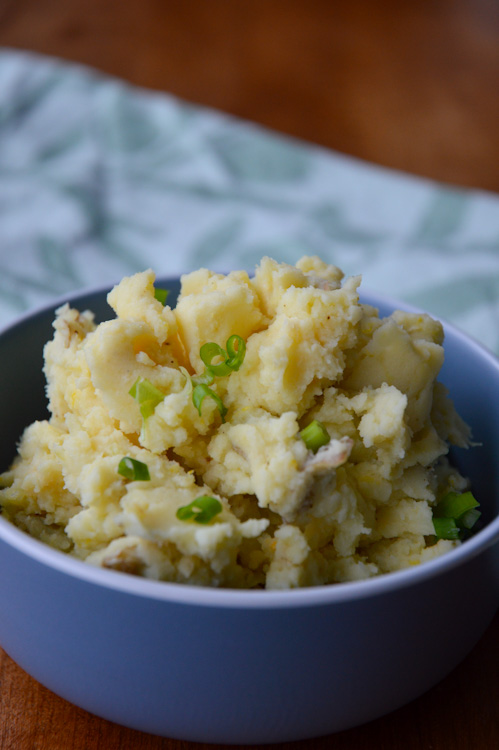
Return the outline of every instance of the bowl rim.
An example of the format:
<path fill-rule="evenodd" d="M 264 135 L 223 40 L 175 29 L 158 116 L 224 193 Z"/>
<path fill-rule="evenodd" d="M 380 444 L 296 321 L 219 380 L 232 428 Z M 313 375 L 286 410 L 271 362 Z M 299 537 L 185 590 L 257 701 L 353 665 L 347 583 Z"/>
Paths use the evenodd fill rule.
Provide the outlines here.
<path fill-rule="evenodd" d="M 16 527 L 0 515 L 0 540 L 28 557 L 60 573 L 66 574 L 83 582 L 134 596 L 184 605 L 233 609 L 266 609 L 325 606 L 365 599 L 394 592 L 401 588 L 413 586 L 442 575 L 464 564 L 499 542 L 499 515 L 459 547 L 416 566 L 362 580 L 283 590 L 252 590 L 208 587 L 184 583 L 157 581 L 117 571 L 106 570 L 70 556 L 49 546 Z M 113 286 L 109 283 L 97 286 L 82 288 L 57 297 L 47 303 L 32 308 L 0 328 L 0 337 L 13 333 L 19 327 L 40 315 L 53 311 L 65 303 L 73 304 L 90 295 L 105 295 Z M 445 335 L 450 334 L 472 349 L 475 355 L 485 359 L 499 375 L 499 358 L 484 345 L 443 318 L 431 313 L 433 318 L 443 323 Z M 418 313 L 426 311 L 395 298 L 363 288 L 359 293 L 362 303 Z M 182 276 L 157 274 L 158 283 L 178 282 Z"/>

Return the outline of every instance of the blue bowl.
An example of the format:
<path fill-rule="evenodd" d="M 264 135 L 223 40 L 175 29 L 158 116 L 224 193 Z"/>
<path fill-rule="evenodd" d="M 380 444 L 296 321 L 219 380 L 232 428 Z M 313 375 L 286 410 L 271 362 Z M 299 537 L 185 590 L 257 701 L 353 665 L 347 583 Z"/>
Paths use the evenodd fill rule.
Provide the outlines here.
<path fill-rule="evenodd" d="M 446 326 L 446 361 L 440 378 L 449 388 L 460 414 L 471 424 L 477 448 L 454 451 L 453 459 L 470 479 L 483 511 L 484 528 L 460 547 L 424 565 L 364 581 L 289 591 L 247 591 L 219 590 L 150 581 L 87 565 L 34 540 L 0 517 L 0 644 L 23 669 L 58 695 L 99 716 L 136 729 L 173 738 L 210 743 L 257 744 L 305 739 L 350 728 L 381 716 L 416 698 L 448 674 L 469 652 L 492 620 L 499 601 L 499 363 L 490 353 L 451 326 Z M 2 470 L 10 463 L 23 427 L 46 414 L 41 348 L 51 336 L 55 305 L 27 315 L 0 334 L 0 405 Z M 95 310 L 98 321 L 111 317 L 104 290 L 76 295 L 70 301 L 75 308 Z M 382 316 L 407 305 L 364 293 L 362 300 L 378 307 Z M 178 294 L 179 280 L 160 280 L 161 285 Z"/>

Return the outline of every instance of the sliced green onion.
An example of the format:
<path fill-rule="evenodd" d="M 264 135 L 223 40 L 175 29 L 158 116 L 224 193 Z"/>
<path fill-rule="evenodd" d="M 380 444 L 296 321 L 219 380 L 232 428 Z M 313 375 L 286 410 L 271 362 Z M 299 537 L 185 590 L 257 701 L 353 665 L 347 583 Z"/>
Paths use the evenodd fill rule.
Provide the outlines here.
<path fill-rule="evenodd" d="M 466 530 L 471 530 L 475 524 L 481 516 L 481 512 L 476 508 L 472 508 L 464 513 L 456 520 L 457 524 L 461 529 Z"/>
<path fill-rule="evenodd" d="M 244 341 L 239 335 L 231 335 L 226 343 L 227 351 L 215 342 L 208 342 L 202 345 L 200 351 L 200 356 L 208 371 L 212 372 L 216 376 L 224 376 L 228 375 L 233 371 L 237 371 L 242 364 L 245 356 L 246 346 Z M 213 364 L 213 358 L 220 357 L 223 361 Z"/>
<path fill-rule="evenodd" d="M 454 518 L 438 517 L 433 519 L 433 524 L 437 538 L 439 539 L 458 540 L 460 537 L 460 530 Z"/>
<path fill-rule="evenodd" d="M 150 476 L 148 466 L 144 463 L 130 457 L 122 457 L 118 466 L 118 473 L 129 480 L 136 481 L 150 481 Z"/>
<path fill-rule="evenodd" d="M 154 292 L 154 296 L 156 300 L 158 300 L 164 306 L 166 305 L 166 301 L 169 293 L 169 290 L 161 288 L 155 288 Z"/>
<path fill-rule="evenodd" d="M 194 386 L 198 384 L 202 384 L 211 385 L 214 380 L 214 374 L 206 367 L 205 370 L 201 375 L 196 375 L 191 377 L 191 380 Z"/>
<path fill-rule="evenodd" d="M 448 539 L 464 539 L 468 536 L 470 531 L 481 516 L 481 512 L 478 509 L 479 504 L 471 492 L 460 493 L 452 491 L 446 494 L 438 503 L 433 510 L 433 524 L 437 538 Z"/>
<path fill-rule="evenodd" d="M 200 416 L 201 416 L 201 409 L 202 403 L 205 397 L 210 397 L 215 401 L 223 422 L 225 421 L 225 417 L 227 410 L 219 396 L 209 388 L 206 384 L 201 383 L 194 386 L 192 394 L 192 399 L 194 404 L 197 409 Z"/>
<path fill-rule="evenodd" d="M 199 497 L 187 505 L 179 508 L 176 513 L 176 517 L 180 520 L 186 521 L 191 520 L 199 524 L 207 524 L 217 515 L 222 511 L 222 505 L 218 499 L 205 495 Z"/>
<path fill-rule="evenodd" d="M 215 376 L 225 376 L 239 369 L 244 359 L 246 346 L 244 341 L 239 335 L 233 335 L 226 341 L 227 352 L 215 342 L 207 342 L 200 347 L 200 357 L 205 366 L 205 371 L 201 375 L 191 376 L 193 386 L 192 399 L 201 417 L 201 406 L 204 399 L 208 396 L 215 401 L 223 422 L 224 422 L 227 410 L 219 396 L 208 387 L 212 384 Z M 223 360 L 213 364 L 213 360 L 219 357 Z"/>
<path fill-rule="evenodd" d="M 217 376 L 224 376 L 230 374 L 232 368 L 227 364 L 226 359 L 227 355 L 224 349 L 214 342 L 207 342 L 201 346 L 200 352 L 200 356 L 208 371 Z M 214 365 L 211 361 L 216 357 L 222 357 L 224 361 Z"/>
<path fill-rule="evenodd" d="M 471 509 L 476 508 L 479 504 L 471 492 L 459 493 L 452 491 L 446 494 L 438 503 L 434 509 L 434 516 L 437 517 L 457 519 Z"/>
<path fill-rule="evenodd" d="M 314 420 L 300 432 L 300 436 L 308 449 L 316 453 L 320 447 L 329 443 L 330 437 L 326 429 L 322 423 L 317 420 Z"/>
<path fill-rule="evenodd" d="M 245 355 L 246 345 L 243 339 L 237 335 L 231 335 L 227 341 L 226 345 L 228 356 L 226 364 L 232 371 L 238 371 L 243 362 Z M 235 346 L 237 343 L 237 349 Z"/>
<path fill-rule="evenodd" d="M 139 376 L 128 392 L 136 400 L 139 405 L 141 414 L 144 420 L 152 415 L 157 405 L 164 400 L 165 395 L 147 379 Z"/>

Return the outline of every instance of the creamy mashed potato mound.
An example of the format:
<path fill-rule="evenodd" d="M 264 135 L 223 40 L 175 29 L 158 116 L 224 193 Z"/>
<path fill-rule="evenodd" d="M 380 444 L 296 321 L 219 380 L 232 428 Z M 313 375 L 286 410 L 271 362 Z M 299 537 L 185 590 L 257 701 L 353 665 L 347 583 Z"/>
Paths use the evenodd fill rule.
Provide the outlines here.
<path fill-rule="evenodd" d="M 446 460 L 450 443 L 467 446 L 470 435 L 437 377 L 444 358 L 442 325 L 426 315 L 398 311 L 383 320 L 374 308 L 358 301 L 359 276 L 344 280 L 341 270 L 314 257 L 304 257 L 294 266 L 263 258 L 252 278 L 242 270 L 223 275 L 204 269 L 183 276 L 181 293 L 174 309 L 155 298 L 154 273 L 150 270 L 123 279 L 107 297 L 117 317 L 96 326 L 92 314 L 63 306 L 57 310 L 54 336 L 44 351 L 50 419 L 33 423 L 24 431 L 15 463 L 1 478 L 0 504 L 5 517 L 35 537 L 60 550 L 95 565 L 160 580 L 221 587 L 281 589 L 356 580 L 417 565 L 458 545 L 459 541 L 435 540 L 431 509 L 447 491 L 464 491 L 468 483 Z M 210 341 L 224 348 L 234 334 L 247 344 L 242 366 L 212 380 L 208 397 L 197 408 L 192 394 L 205 368 L 199 349 Z M 177 512 L 205 495 L 218 501 L 216 514 L 206 523 Z M 315 419 L 324 426 L 331 440 L 314 452 L 307 447 L 299 432 Z M 142 378 L 161 394 L 147 414 L 129 390 Z M 117 469 L 125 456 L 147 465 L 150 479 L 126 478 Z"/>

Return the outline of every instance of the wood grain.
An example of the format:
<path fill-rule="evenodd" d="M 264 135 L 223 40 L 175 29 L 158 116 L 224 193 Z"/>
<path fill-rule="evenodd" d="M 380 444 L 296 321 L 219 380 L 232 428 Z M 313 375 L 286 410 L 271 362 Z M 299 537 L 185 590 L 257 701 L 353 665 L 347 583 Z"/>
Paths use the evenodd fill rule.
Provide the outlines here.
<path fill-rule="evenodd" d="M 333 0 L 212 0 L 126 0 L 0 0 L 5 10 L 0 17 L 0 44 L 39 51 L 88 64 L 138 84 L 171 92 L 192 101 L 205 104 L 370 161 L 457 184 L 499 190 L 499 4 L 493 0 L 421 0 L 417 2 L 393 0 L 350 0 L 344 3 Z"/>
<path fill-rule="evenodd" d="M 0 0 L 0 45 L 36 51 L 88 64 L 136 84 L 164 91 L 376 163 L 455 184 L 499 191 L 499 4 L 493 0 L 376 0 L 352 0 L 340 3 L 333 0 L 209 0 L 70 0 Z M 499 747 L 499 615 L 467 660 L 431 692 L 389 716 L 365 726 L 311 742 L 274 746 L 288 749 L 381 750 L 488 750 Z M 77 709 L 39 685 L 0 651 L 0 749 L 5 750 L 158 750 L 194 750 L 201 745 L 154 737 L 122 728 Z"/>

